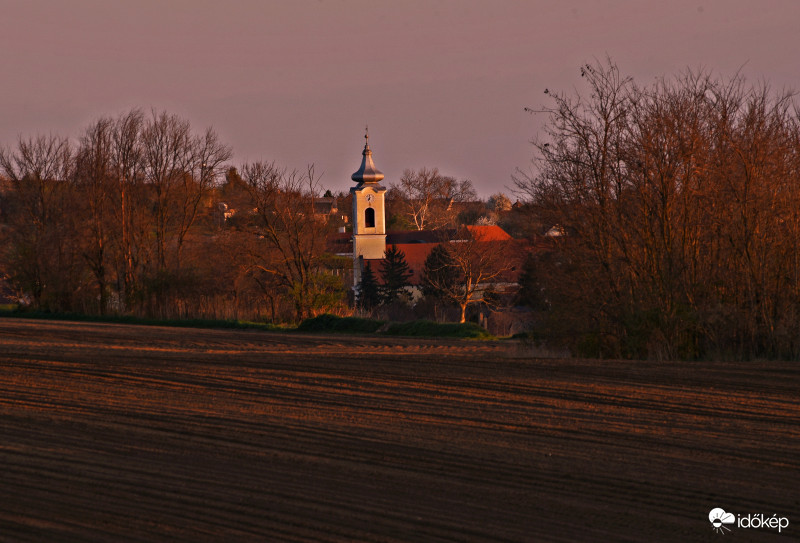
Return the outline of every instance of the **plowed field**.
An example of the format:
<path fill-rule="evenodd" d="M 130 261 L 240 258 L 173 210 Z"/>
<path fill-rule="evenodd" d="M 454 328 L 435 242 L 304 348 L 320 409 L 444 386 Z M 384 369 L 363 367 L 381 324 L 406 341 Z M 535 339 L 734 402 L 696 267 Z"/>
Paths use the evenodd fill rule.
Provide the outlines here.
<path fill-rule="evenodd" d="M 732 541 L 800 539 L 800 363 L 674 363 L 533 359 L 512 343 L 292 335 L 247 331 L 210 330 L 0 319 L 0 541 L 718 541 L 707 514 L 715 506 L 737 514 L 760 513 L 787 517 L 792 524 L 786 530 L 732 528 Z"/>

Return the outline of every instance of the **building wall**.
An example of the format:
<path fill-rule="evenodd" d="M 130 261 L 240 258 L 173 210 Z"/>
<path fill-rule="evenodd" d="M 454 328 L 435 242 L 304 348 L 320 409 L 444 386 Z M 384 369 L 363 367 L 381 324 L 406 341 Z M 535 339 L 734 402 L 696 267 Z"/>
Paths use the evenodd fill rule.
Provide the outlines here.
<path fill-rule="evenodd" d="M 387 189 L 377 184 L 363 184 L 351 189 L 353 197 L 353 223 L 354 259 L 361 257 L 368 259 L 380 259 L 384 257 L 386 247 L 385 242 L 386 237 L 385 222 L 385 209 L 384 196 Z M 374 212 L 374 226 L 368 227 L 365 222 L 365 211 L 371 208 Z"/>
<path fill-rule="evenodd" d="M 354 234 L 362 235 L 363 234 L 386 234 L 385 225 L 385 212 L 384 195 L 387 190 L 379 185 L 370 186 L 371 185 L 365 185 L 351 189 L 353 196 L 353 206 Z M 371 228 L 366 227 L 364 219 L 364 213 L 367 208 L 372 208 L 375 213 L 375 226 Z M 367 200 L 369 196 L 373 199 L 371 201 Z"/>

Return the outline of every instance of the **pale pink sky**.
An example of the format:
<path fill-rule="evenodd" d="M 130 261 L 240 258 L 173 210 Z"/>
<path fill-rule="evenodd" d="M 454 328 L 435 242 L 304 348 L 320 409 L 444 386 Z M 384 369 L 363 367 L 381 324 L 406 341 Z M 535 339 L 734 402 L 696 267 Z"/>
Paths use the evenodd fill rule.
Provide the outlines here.
<path fill-rule="evenodd" d="M 390 183 L 397 180 L 405 168 L 438 167 L 444 173 L 472 180 L 483 197 L 508 187 L 515 168 L 527 168 L 531 153 L 530 140 L 536 133 L 540 120 L 523 112 L 523 106 L 540 106 L 547 99 L 542 90 L 580 88 L 579 65 L 607 55 L 641 84 L 688 67 L 704 67 L 728 78 L 739 69 L 752 81 L 769 80 L 775 88 L 800 88 L 800 0 L 532 0 L 528 1 L 430 0 L 225 0 L 117 0 L 0 0 L 0 145 L 11 146 L 17 138 L 42 132 L 77 137 L 86 125 L 101 115 L 115 115 L 132 107 L 165 109 L 189 119 L 197 130 L 212 125 L 235 151 L 234 164 L 264 158 L 295 169 L 314 162 L 326 188 L 345 190 L 351 186 L 350 175 L 359 167 L 364 125 L 369 122 L 375 161 Z"/>

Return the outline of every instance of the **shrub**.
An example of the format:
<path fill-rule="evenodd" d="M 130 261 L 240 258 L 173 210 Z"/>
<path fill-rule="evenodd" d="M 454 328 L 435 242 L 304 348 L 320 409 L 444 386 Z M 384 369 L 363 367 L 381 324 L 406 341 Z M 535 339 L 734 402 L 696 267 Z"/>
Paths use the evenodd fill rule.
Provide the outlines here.
<path fill-rule="evenodd" d="M 327 332 L 350 333 L 374 333 L 386 322 L 377 320 L 354 317 L 339 317 L 329 314 L 324 314 L 316 317 L 304 320 L 297 328 L 297 331 L 306 332 Z"/>
<path fill-rule="evenodd" d="M 394 335 L 424 337 L 442 337 L 459 338 L 490 339 L 494 337 L 486 330 L 480 326 L 474 323 L 440 323 L 424 320 L 419 320 L 406 323 L 398 323 L 389 325 L 384 333 L 388 335 Z"/>

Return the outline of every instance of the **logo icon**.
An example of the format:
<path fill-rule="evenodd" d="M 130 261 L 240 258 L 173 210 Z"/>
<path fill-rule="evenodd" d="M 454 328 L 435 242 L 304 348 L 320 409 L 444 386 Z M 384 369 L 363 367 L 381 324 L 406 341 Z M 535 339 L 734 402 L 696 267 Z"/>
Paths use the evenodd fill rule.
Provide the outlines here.
<path fill-rule="evenodd" d="M 728 524 L 735 524 L 735 514 L 725 512 L 722 508 L 714 508 L 709 513 L 709 519 L 715 532 L 725 534 L 725 531 L 731 531 L 731 529 L 724 525 Z"/>

